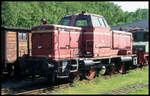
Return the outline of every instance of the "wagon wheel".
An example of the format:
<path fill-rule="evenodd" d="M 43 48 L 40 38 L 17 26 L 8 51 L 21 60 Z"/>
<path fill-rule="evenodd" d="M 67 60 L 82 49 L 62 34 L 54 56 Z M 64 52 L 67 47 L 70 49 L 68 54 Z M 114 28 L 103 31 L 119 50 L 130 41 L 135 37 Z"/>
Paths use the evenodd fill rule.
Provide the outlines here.
<path fill-rule="evenodd" d="M 8 66 L 7 71 L 8 69 L 8 76 L 10 77 L 14 77 L 14 66 Z"/>
<path fill-rule="evenodd" d="M 90 80 L 94 78 L 96 75 L 96 70 L 93 68 L 89 70 L 85 77 Z"/>

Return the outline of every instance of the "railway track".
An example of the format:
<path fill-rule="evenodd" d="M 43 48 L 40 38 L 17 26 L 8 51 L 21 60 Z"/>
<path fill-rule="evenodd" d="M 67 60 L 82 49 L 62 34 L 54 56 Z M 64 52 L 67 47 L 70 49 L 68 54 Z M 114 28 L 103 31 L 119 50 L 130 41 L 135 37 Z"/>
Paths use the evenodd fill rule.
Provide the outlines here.
<path fill-rule="evenodd" d="M 28 84 L 25 86 L 20 86 L 21 87 L 17 86 L 17 85 L 10 88 L 11 87 L 7 88 L 2 88 L 1 91 L 2 95 L 6 95 L 10 94 L 15 95 L 34 95 L 32 94 L 36 95 L 35 94 L 37 95 L 46 94 L 46 91 L 48 91 L 53 94 L 54 93 L 56 93 L 56 90 L 61 89 L 59 90 L 71 87 L 73 87 L 73 85 L 66 80 L 65 79 L 64 82 L 56 81 L 59 82 L 59 83 L 54 84 L 53 88 L 50 87 L 48 83 L 49 82 L 44 80 L 39 82 L 35 80 L 37 82 L 34 84 L 30 85 L 28 80 Z M 113 92 L 107 93 L 103 93 L 106 94 L 117 94 L 126 93 L 128 92 L 136 89 L 137 90 L 139 88 L 143 88 L 143 87 L 148 85 L 148 84 L 146 85 L 142 85 L 138 86 L 137 84 L 137 87 L 135 86 L 128 88 L 118 89 L 111 91 Z M 108 79 L 114 77 L 116 77 L 121 75 L 123 75 L 118 73 L 116 74 L 109 75 L 103 76 L 101 77 L 104 79 Z M 88 83 L 89 81 L 90 80 L 83 80 L 80 82 L 83 82 Z M 95 78 L 91 80 L 90 81 L 90 82 L 94 82 L 97 78 Z M 133 71 L 135 70 L 131 70 L 129 71 Z M 29 85 L 31 86 L 26 86 L 28 85 Z M 62 80 L 60 80 L 62 81 L 64 80 Z M 25 83 L 23 84 L 25 85 Z"/>
<path fill-rule="evenodd" d="M 61 82 L 57 81 L 60 83 L 54 84 L 53 88 L 52 88 L 48 86 L 48 81 L 46 84 L 46 80 L 44 85 L 42 82 L 37 85 L 35 84 L 33 84 L 29 86 L 22 86 L 16 87 L 18 86 L 14 86 L 11 88 L 3 88 L 1 89 L 2 95 L 7 95 L 11 94 L 16 95 L 32 95 L 34 94 L 39 95 L 47 93 L 45 92 L 48 91 L 53 94 L 57 92 L 58 89 L 62 90 L 63 89 L 71 87 L 75 86 L 74 85 L 66 81 L 65 82 Z M 122 74 L 115 74 L 111 76 L 109 75 L 103 76 L 103 79 L 108 79 L 112 77 L 115 77 L 120 75 Z M 95 78 L 93 79 L 89 81 L 90 80 L 84 80 L 78 82 L 81 82 L 87 83 L 89 82 L 93 82 L 97 80 L 97 78 Z"/>
<path fill-rule="evenodd" d="M 55 83 L 53 87 L 54 88 L 51 88 L 49 83 L 47 79 L 45 78 L 46 79 L 39 80 L 33 80 L 36 82 L 32 82 L 34 81 L 32 80 L 29 81 L 29 79 L 26 83 L 26 86 L 25 84 L 25 80 L 21 81 L 22 82 L 22 86 L 21 84 L 12 84 L 16 86 L 12 86 L 12 85 L 8 87 L 8 84 L 4 85 L 6 86 L 3 85 L 3 87 L 4 87 L 6 88 L 2 88 L 1 91 L 2 95 L 10 95 L 8 94 L 17 95 L 22 95 L 26 94 L 24 95 L 28 94 L 26 95 L 31 94 L 31 95 L 34 94 L 40 94 L 47 90 L 52 91 L 54 91 L 56 89 L 62 89 L 68 87 L 70 87 L 70 83 L 65 80 L 63 81 L 57 81 L 60 83 Z M 43 82 L 41 81 L 43 80 Z"/>
<path fill-rule="evenodd" d="M 50 91 L 51 93 L 55 93 L 56 91 L 54 90 L 60 89 L 64 89 L 72 86 L 69 84 L 60 84 L 62 85 L 57 85 L 52 88 L 54 89 L 48 88 L 50 87 L 44 88 L 42 88 L 29 91 L 17 93 L 16 95 L 36 95 L 34 94 L 39 95 L 40 95 L 43 94 L 41 95 L 46 94 L 46 91 Z"/>

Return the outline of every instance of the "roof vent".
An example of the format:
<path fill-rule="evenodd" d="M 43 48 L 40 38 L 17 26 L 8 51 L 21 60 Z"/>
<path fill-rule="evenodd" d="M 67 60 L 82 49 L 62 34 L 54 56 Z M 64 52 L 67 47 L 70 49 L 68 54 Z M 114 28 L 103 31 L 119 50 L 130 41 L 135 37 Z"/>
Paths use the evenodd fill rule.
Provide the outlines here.
<path fill-rule="evenodd" d="M 47 24 L 47 22 L 46 18 L 43 18 L 42 20 L 43 24 Z"/>
<path fill-rule="evenodd" d="M 85 14 L 86 12 L 87 11 L 82 11 L 82 14 Z"/>

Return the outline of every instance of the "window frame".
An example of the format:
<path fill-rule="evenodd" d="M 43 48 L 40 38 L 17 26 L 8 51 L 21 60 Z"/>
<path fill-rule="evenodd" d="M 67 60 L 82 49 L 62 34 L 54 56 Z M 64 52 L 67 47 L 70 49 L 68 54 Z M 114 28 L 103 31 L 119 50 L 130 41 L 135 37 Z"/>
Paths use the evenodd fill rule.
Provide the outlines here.
<path fill-rule="evenodd" d="M 27 40 L 27 33 L 22 32 L 18 32 L 18 39 L 21 40 Z"/>

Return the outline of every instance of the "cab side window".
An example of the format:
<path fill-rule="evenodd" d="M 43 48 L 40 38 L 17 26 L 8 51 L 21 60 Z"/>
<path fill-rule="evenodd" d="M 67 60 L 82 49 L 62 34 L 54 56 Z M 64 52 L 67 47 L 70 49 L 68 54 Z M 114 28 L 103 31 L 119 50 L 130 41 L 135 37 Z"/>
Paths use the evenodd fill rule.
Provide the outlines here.
<path fill-rule="evenodd" d="M 104 21 L 102 17 L 92 16 L 92 18 L 93 26 L 98 27 L 107 27 L 106 21 Z"/>
<path fill-rule="evenodd" d="M 104 22 L 106 27 L 109 28 L 110 28 L 106 20 L 103 18 L 103 22 Z"/>
<path fill-rule="evenodd" d="M 99 22 L 98 17 L 94 16 L 92 16 L 92 18 L 93 26 L 98 27 L 102 26 L 103 25 Z"/>
<path fill-rule="evenodd" d="M 98 18 L 100 23 L 102 27 L 106 27 L 104 23 L 103 18 Z"/>

